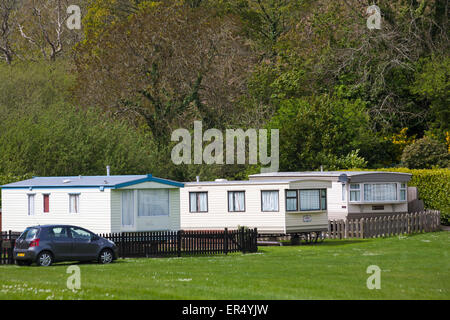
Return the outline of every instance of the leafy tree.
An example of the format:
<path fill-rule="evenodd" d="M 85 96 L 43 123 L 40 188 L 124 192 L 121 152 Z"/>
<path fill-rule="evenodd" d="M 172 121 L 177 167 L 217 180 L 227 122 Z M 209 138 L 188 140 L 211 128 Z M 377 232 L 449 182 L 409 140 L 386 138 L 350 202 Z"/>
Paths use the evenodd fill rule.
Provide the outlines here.
<path fill-rule="evenodd" d="M 429 137 L 425 137 L 416 141 L 412 144 L 406 147 L 402 155 L 402 161 L 408 168 L 413 169 L 429 169 L 433 167 L 437 167 L 444 168 L 450 166 L 450 156 L 447 150 L 447 146 L 445 144 L 433 139 Z"/>
<path fill-rule="evenodd" d="M 359 100 L 354 101 L 339 99 L 325 95 L 307 98 L 283 100 L 277 113 L 269 123 L 270 129 L 280 129 L 280 169 L 285 171 L 316 170 L 322 165 L 328 168 L 344 168 L 356 165 L 364 166 L 366 158 L 370 164 L 374 165 L 374 149 L 381 147 L 381 142 L 371 130 L 368 116 L 365 110 L 365 105 Z M 357 150 L 362 153 L 359 157 Z"/>
<path fill-rule="evenodd" d="M 237 111 L 234 103 L 245 89 L 245 77 L 253 62 L 253 57 L 243 38 L 239 35 L 240 29 L 239 19 L 231 15 L 224 17 L 215 15 L 214 11 L 192 9 L 176 5 L 161 4 L 145 7 L 125 21 L 114 24 L 96 40 L 92 43 L 87 39 L 86 43 L 78 48 L 77 54 L 78 86 L 76 92 L 81 104 L 102 107 L 112 113 L 125 116 L 139 123 L 146 123 L 159 145 L 165 145 L 170 137 L 171 131 L 200 117 L 207 126 L 219 128 L 233 120 Z"/>
<path fill-rule="evenodd" d="M 438 136 L 439 139 L 443 139 L 446 132 L 450 131 L 450 56 L 438 56 L 425 59 L 419 63 L 418 71 L 415 76 L 415 80 L 411 87 L 411 92 L 419 96 L 429 106 L 430 110 L 429 114 L 430 132 Z"/>

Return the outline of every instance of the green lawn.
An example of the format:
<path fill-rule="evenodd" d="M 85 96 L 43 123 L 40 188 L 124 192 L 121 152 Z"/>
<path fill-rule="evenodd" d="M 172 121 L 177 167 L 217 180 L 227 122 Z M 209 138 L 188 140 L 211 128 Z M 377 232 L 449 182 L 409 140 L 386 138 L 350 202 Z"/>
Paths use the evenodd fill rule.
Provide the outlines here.
<path fill-rule="evenodd" d="M 346 241 L 342 240 L 326 241 L 322 244 L 278 247 L 260 247 L 259 252 L 254 254 L 173 258 L 131 259 L 120 260 L 111 265 L 81 264 L 81 290 L 73 292 L 66 288 L 67 275 L 66 270 L 70 264 L 60 264 L 47 268 L 34 267 L 0 266 L 0 299 L 450 299 L 450 293 L 450 232 L 439 232 L 426 234 L 378 239 Z M 365 271 L 369 265 L 378 265 L 381 269 L 381 290 L 370 290 L 365 286 L 368 275 Z"/>

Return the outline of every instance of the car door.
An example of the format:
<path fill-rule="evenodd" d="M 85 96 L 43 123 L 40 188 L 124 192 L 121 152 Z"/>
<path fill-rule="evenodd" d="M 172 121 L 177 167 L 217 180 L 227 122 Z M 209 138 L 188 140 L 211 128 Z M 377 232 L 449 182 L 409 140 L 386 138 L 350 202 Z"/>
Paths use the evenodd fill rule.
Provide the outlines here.
<path fill-rule="evenodd" d="M 63 226 L 56 226 L 48 228 L 48 239 L 56 260 L 70 260 L 72 256 L 73 252 L 73 248 L 72 240 L 69 235 L 68 228 Z"/>
<path fill-rule="evenodd" d="M 97 258 L 98 250 L 98 241 L 94 240 L 92 233 L 84 229 L 77 227 L 68 227 L 71 234 L 73 243 L 72 251 L 74 260 L 92 260 Z"/>

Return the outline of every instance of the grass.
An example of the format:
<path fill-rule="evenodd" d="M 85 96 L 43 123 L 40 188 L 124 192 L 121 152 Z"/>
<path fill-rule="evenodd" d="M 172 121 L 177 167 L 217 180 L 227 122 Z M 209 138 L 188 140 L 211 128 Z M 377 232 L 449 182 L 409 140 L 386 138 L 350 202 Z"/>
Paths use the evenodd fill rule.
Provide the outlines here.
<path fill-rule="evenodd" d="M 383 239 L 351 240 L 331 240 L 315 245 L 271 247 L 260 247 L 258 254 L 234 254 L 226 256 L 210 256 L 177 258 L 127 259 L 120 260 L 110 265 L 78 264 L 81 270 L 81 290 L 74 292 L 66 288 L 66 282 L 70 274 L 66 273 L 69 264 L 57 264 L 48 268 L 34 267 L 0 266 L 0 299 L 450 299 L 450 261 L 449 257 L 450 233 L 445 232 L 432 233 Z M 370 275 L 365 271 L 370 264 L 381 267 L 381 290 L 368 290 L 365 283 Z"/>

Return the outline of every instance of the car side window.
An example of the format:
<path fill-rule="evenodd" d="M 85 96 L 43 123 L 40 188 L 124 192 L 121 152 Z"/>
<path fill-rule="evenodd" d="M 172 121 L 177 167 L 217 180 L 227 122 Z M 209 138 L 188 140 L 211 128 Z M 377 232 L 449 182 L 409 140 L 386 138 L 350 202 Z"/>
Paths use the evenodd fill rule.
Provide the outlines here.
<path fill-rule="evenodd" d="M 77 239 L 90 240 L 92 236 L 91 233 L 85 230 L 78 228 L 71 227 L 70 229 L 72 236 L 72 238 Z"/>
<path fill-rule="evenodd" d="M 50 228 L 48 233 L 50 238 L 68 238 L 68 233 L 66 228 L 64 227 L 52 227 L 54 228 Z"/>

